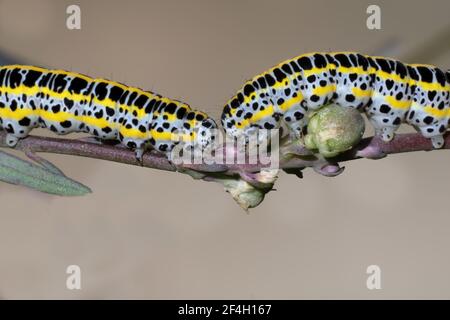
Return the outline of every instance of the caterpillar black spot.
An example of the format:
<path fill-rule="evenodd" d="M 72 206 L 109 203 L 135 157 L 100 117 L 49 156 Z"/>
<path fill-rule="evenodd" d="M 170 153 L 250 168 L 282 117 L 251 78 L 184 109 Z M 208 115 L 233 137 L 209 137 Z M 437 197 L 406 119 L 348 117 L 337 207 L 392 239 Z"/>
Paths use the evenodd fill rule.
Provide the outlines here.
<path fill-rule="evenodd" d="M 443 135 L 449 126 L 450 108 L 450 73 L 431 65 L 407 64 L 390 58 L 374 57 L 352 52 L 334 52 L 332 53 L 313 53 L 305 54 L 283 62 L 246 82 L 236 95 L 230 99 L 223 110 L 221 121 L 227 134 L 234 137 L 249 135 L 254 130 L 260 128 L 270 129 L 277 128 L 284 122 L 293 136 L 300 137 L 307 124 L 310 112 L 331 103 L 364 111 L 374 127 L 376 132 L 385 141 L 391 141 L 401 123 L 411 124 L 425 137 L 431 139 L 434 148 L 441 148 L 444 143 Z"/>
<path fill-rule="evenodd" d="M 33 128 L 40 127 L 48 128 L 58 134 L 67 134 L 73 132 L 87 132 L 101 139 L 116 139 L 126 146 L 135 150 L 137 158 L 141 159 L 146 146 L 150 146 L 168 155 L 175 145 L 181 141 L 188 147 L 206 147 L 210 142 L 204 132 L 217 127 L 214 121 L 204 113 L 192 109 L 185 103 L 164 97 L 155 93 L 108 80 L 91 78 L 81 74 L 60 70 L 49 70 L 31 66 L 9 65 L 0 68 L 0 125 L 7 133 L 7 144 L 13 148 L 20 138 L 26 137 Z M 173 139 L 175 133 L 179 139 Z"/>

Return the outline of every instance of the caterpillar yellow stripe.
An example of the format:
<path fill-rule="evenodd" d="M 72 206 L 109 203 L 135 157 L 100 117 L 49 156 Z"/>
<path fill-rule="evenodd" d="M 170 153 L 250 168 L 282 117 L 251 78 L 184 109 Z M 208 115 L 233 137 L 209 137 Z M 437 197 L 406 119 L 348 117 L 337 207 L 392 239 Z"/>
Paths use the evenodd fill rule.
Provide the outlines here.
<path fill-rule="evenodd" d="M 168 154 L 178 142 L 183 142 L 188 148 L 197 145 L 205 148 L 211 141 L 203 137 L 211 137 L 202 133 L 217 127 L 215 121 L 202 112 L 191 109 L 186 103 L 164 97 L 158 94 L 105 79 L 95 79 L 78 73 L 59 70 L 49 70 L 33 66 L 9 65 L 0 68 L 0 128 L 7 130 L 7 145 L 14 146 L 20 138 L 26 137 L 33 128 L 40 127 L 48 128 L 59 135 L 74 132 L 87 132 L 103 140 L 114 139 L 135 150 L 137 158 L 141 159 L 144 150 L 148 145 L 161 152 Z"/>
<path fill-rule="evenodd" d="M 226 133 L 234 137 L 249 135 L 254 128 L 275 129 L 284 122 L 294 136 L 301 136 L 307 124 L 310 113 L 325 105 L 333 103 L 337 105 L 355 108 L 365 113 L 384 141 L 390 141 L 401 123 L 412 124 L 424 137 L 431 138 L 434 148 L 441 148 L 444 143 L 443 135 L 448 129 L 450 117 L 450 73 L 431 65 L 415 64 L 407 64 L 391 58 L 373 57 L 354 52 L 316 52 L 301 55 L 281 63 L 246 82 L 224 107 L 221 120 Z"/>

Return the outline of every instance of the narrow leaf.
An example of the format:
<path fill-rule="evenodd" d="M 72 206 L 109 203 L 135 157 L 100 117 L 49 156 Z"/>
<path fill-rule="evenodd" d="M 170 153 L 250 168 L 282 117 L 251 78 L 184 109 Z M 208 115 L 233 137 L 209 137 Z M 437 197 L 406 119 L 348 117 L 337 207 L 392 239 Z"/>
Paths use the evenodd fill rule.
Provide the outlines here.
<path fill-rule="evenodd" d="M 77 196 L 84 195 L 91 192 L 89 188 L 78 182 L 67 177 L 58 169 L 56 170 L 54 165 L 43 167 L 21 159 L 10 154 L 0 151 L 0 180 L 8 183 L 25 186 L 43 192 L 57 195 L 68 196 Z"/>
<path fill-rule="evenodd" d="M 66 175 L 57 167 L 54 164 L 47 160 L 41 157 L 35 153 L 31 151 L 24 152 L 27 156 L 29 158 L 35 162 L 39 164 L 44 168 L 56 174 L 58 174 L 64 176 Z"/>

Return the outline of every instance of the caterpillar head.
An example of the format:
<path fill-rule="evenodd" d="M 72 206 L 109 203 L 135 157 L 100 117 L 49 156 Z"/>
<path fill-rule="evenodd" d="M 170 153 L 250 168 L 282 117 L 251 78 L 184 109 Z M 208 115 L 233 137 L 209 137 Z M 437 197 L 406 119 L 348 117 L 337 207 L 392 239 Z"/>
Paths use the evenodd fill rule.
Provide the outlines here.
<path fill-rule="evenodd" d="M 184 146 L 188 148 L 192 148 L 196 149 L 200 151 L 213 146 L 215 139 L 217 126 L 214 120 L 204 113 L 199 111 L 191 111 L 187 114 L 186 119 L 187 123 L 185 125 L 184 138 Z"/>
<path fill-rule="evenodd" d="M 226 134 L 231 137 L 238 137 L 240 132 L 237 129 L 235 125 L 236 123 L 236 119 L 224 111 L 222 114 L 221 121 L 222 126 Z"/>
<path fill-rule="evenodd" d="M 222 126 L 227 136 L 236 139 L 240 138 L 245 137 L 249 128 L 248 126 L 242 124 L 247 122 L 247 118 L 245 117 L 249 112 L 245 112 L 246 107 L 238 102 L 238 99 L 235 97 L 228 102 L 228 103 L 224 108 L 222 113 L 221 120 Z"/>
<path fill-rule="evenodd" d="M 197 121 L 194 127 L 195 136 L 195 140 L 194 144 L 203 150 L 209 147 L 213 147 L 215 141 L 217 130 L 217 125 L 213 119 L 209 117 L 204 113 L 204 119 Z"/>

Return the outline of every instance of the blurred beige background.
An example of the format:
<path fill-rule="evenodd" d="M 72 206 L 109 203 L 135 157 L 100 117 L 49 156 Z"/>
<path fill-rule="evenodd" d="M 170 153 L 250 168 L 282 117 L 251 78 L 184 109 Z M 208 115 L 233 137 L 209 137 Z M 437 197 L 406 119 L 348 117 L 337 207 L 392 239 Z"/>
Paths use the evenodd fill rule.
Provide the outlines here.
<path fill-rule="evenodd" d="M 59 198 L 0 183 L 0 298 L 279 298 L 450 298 L 450 222 L 449 201 L 450 158 L 448 150 L 391 156 L 379 161 L 360 160 L 347 163 L 345 173 L 335 178 L 324 178 L 307 169 L 304 180 L 282 174 L 276 186 L 277 192 L 270 193 L 262 205 L 246 215 L 218 185 L 194 180 L 183 175 L 89 159 L 52 155 L 45 155 L 72 177 L 92 187 L 94 194 L 79 198 Z M 430 63 L 450 68 L 450 1 L 440 1 L 311 1 L 210 1 L 206 0 L 102 1 L 1 0 L 0 5 L 0 49 L 29 63 L 55 68 L 62 68 L 111 79 L 152 90 L 167 96 L 183 100 L 218 117 L 223 104 L 241 85 L 243 81 L 283 60 L 305 52 L 324 50 L 351 50 L 393 56 L 408 62 Z M 66 290 L 66 266 L 78 264 L 82 270 L 82 291 Z M 81 5 L 82 29 L 72 31 L 65 28 L 66 7 L 71 4 Z M 369 4 L 379 4 L 382 11 L 382 29 L 377 31 L 366 29 L 366 9 Z M 382 290 L 366 289 L 366 267 L 373 264 L 380 265 L 382 272 Z"/>

